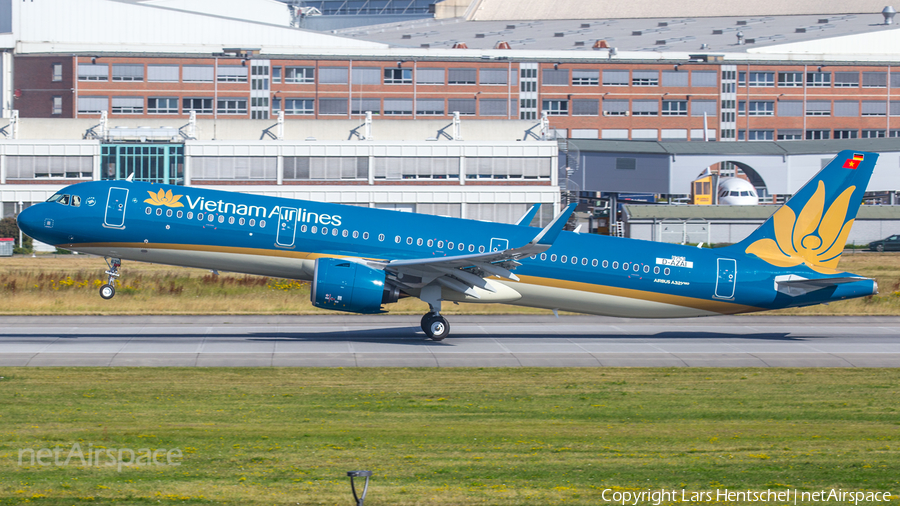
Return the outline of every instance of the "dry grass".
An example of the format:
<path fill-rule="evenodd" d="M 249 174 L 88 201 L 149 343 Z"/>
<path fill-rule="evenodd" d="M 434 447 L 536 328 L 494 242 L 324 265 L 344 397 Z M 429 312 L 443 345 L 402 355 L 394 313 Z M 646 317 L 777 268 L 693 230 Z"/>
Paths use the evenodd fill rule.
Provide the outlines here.
<path fill-rule="evenodd" d="M 43 255 L 36 258 L 18 257 L 0 259 L 0 292 L 4 299 L 0 314 L 327 314 L 331 312 L 313 307 L 309 300 L 308 284 L 294 281 L 226 273 L 216 276 L 205 270 L 126 261 L 116 298 L 108 302 L 98 296 L 99 286 L 105 282 L 106 263 L 101 258 L 78 255 Z M 778 314 L 867 315 L 885 315 L 900 314 L 900 255 L 889 253 L 857 253 L 848 251 L 841 265 L 843 269 L 877 279 L 881 295 L 823 305 L 782 310 Z M 444 304 L 444 312 L 451 314 L 546 314 L 550 311 L 495 304 Z M 414 298 L 408 298 L 387 307 L 393 314 L 420 314 L 427 311 L 427 305 Z"/>

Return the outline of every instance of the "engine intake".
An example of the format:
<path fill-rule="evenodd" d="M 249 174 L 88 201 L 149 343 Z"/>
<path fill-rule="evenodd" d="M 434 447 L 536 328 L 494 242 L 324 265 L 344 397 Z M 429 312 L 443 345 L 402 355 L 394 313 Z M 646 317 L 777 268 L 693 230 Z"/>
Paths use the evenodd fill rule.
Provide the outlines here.
<path fill-rule="evenodd" d="M 346 259 L 320 258 L 316 260 L 311 292 L 311 302 L 316 307 L 333 310 L 368 314 L 384 312 L 381 308 L 382 304 L 396 302 L 399 292 L 396 287 L 385 284 L 386 275 L 383 270 L 375 269 Z"/>

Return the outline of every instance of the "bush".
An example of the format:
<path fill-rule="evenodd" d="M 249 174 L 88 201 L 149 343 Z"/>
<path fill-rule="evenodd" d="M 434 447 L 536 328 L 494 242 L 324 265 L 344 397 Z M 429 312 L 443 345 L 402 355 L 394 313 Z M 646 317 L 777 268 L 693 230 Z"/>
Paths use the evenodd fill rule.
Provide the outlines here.
<path fill-rule="evenodd" d="M 19 230 L 15 217 L 7 217 L 0 220 L 0 237 L 7 238 L 11 238 L 15 239 L 14 253 L 18 254 L 31 253 L 33 250 L 33 239 L 23 234 L 24 247 L 18 243 L 19 237 Z"/>

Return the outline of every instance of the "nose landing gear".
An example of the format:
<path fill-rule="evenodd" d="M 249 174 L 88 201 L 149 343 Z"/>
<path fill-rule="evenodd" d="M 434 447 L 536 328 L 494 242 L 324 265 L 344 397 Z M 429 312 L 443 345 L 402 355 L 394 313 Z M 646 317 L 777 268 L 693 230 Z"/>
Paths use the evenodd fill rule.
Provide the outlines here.
<path fill-rule="evenodd" d="M 110 259 L 106 259 L 109 270 L 105 271 L 108 276 L 108 283 L 101 286 L 100 289 L 100 296 L 104 299 L 108 300 L 114 297 L 116 292 L 115 287 L 116 279 L 120 276 L 118 269 L 121 265 L 121 260 L 117 258 Z"/>
<path fill-rule="evenodd" d="M 450 327 L 448 322 L 444 317 L 437 313 L 429 312 L 421 319 L 421 328 L 430 339 L 436 341 L 440 341 L 449 335 Z"/>

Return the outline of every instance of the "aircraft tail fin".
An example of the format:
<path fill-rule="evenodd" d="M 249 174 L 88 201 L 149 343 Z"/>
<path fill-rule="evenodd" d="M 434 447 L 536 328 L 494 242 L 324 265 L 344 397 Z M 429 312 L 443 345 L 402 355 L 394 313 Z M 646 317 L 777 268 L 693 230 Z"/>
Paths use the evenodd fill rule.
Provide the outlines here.
<path fill-rule="evenodd" d="M 794 267 L 802 264 L 819 273 L 831 273 L 835 272 L 878 156 L 874 153 L 843 150 L 763 224 L 748 237 L 733 247 L 756 256 L 773 265 L 781 267 Z"/>

